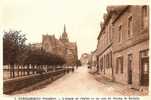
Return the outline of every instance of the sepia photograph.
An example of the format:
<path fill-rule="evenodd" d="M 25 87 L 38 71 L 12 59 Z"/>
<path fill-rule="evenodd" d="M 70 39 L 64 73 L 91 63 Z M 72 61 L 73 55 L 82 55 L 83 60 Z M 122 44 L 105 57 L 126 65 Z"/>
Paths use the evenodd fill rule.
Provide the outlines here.
<path fill-rule="evenodd" d="M 1 28 L 2 58 L 1 62 L 3 75 L 2 74 L 3 89 L 2 87 L 3 96 L 13 96 L 17 97 L 24 96 L 42 96 L 59 97 L 57 96 L 66 97 L 81 97 L 93 96 L 91 97 L 114 96 L 149 96 L 149 80 L 150 82 L 149 73 L 149 31 L 149 15 L 150 11 L 148 1 L 143 0 L 137 3 L 137 0 L 132 1 L 132 3 L 122 4 L 123 0 L 55 0 L 3 0 L 2 13 L 2 24 Z M 141 100 L 139 99 L 132 99 L 112 99 L 115 100 Z M 26 99 L 29 100 L 39 100 L 37 99 Z M 99 99 L 102 100 L 110 100 L 108 99 Z M 19 100 L 27 100 L 23 98 Z M 117 4 L 118 1 L 122 3 Z M 46 100 L 45 98 L 40 100 Z"/>

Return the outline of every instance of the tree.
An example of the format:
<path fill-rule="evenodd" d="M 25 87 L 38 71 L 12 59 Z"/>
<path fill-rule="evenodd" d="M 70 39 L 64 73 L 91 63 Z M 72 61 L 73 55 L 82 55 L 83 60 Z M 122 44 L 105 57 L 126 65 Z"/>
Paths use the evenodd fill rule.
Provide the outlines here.
<path fill-rule="evenodd" d="M 58 55 L 48 53 L 41 49 L 33 49 L 31 45 L 30 44 L 28 45 L 25 44 L 26 39 L 25 34 L 24 34 L 20 31 L 13 31 L 11 30 L 7 32 L 4 32 L 3 41 L 3 53 L 4 65 L 10 65 L 10 76 L 14 78 L 15 76 L 15 74 L 14 65 L 18 65 L 18 69 L 19 69 L 19 65 L 27 65 L 27 68 L 29 68 L 29 64 L 31 64 L 33 66 L 35 65 L 39 67 L 39 66 L 46 65 L 63 65 L 65 62 L 64 58 L 63 58 Z M 18 74 L 19 76 L 19 72 L 18 70 Z M 28 72 L 29 74 L 29 71 Z"/>
<path fill-rule="evenodd" d="M 11 69 L 13 73 L 14 74 L 10 76 L 15 77 L 14 70 L 14 64 L 17 64 L 22 62 L 22 61 L 21 57 L 22 58 L 25 47 L 25 43 L 26 39 L 25 34 L 22 34 L 21 31 L 15 31 L 17 30 L 13 31 L 11 30 L 7 32 L 4 32 L 3 41 L 3 57 L 4 65 L 8 64 L 6 65 L 10 64 L 10 69 Z"/>
<path fill-rule="evenodd" d="M 37 50 L 30 50 L 30 53 L 29 51 L 28 56 L 25 61 L 25 64 L 32 64 L 35 65 L 33 64 L 42 65 L 63 65 L 65 62 L 65 60 L 61 57 L 57 55 L 48 53 L 40 49 L 35 49 Z"/>

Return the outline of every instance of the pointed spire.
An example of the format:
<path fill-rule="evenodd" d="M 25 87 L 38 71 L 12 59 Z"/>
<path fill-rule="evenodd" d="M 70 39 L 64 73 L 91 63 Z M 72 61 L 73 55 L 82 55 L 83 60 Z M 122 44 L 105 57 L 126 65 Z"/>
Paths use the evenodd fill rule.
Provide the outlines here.
<path fill-rule="evenodd" d="M 64 32 L 62 34 L 61 40 L 64 41 L 68 42 L 69 40 L 68 41 L 68 36 L 66 32 L 66 27 L 64 23 Z"/>
<path fill-rule="evenodd" d="M 66 27 L 64 23 L 64 33 L 66 33 Z"/>

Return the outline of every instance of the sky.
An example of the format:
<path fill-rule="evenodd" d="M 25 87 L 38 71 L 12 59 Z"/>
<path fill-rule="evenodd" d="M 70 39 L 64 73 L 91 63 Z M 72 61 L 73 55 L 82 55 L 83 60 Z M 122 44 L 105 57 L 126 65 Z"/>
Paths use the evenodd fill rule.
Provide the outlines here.
<path fill-rule="evenodd" d="M 148 0 L 0 0 L 0 25 L 1 31 L 10 30 L 8 29 L 17 30 L 21 30 L 22 32 L 26 34 L 27 40 L 28 38 L 27 43 L 40 43 L 42 40 L 42 36 L 43 34 L 47 34 L 51 35 L 55 34 L 56 38 L 59 38 L 63 31 L 64 23 L 66 26 L 66 30 L 68 34 L 69 40 L 72 42 L 76 42 L 78 47 L 78 57 L 80 57 L 82 53 L 90 53 L 90 52 L 95 50 L 96 48 L 97 42 L 97 38 L 99 34 L 100 30 L 100 22 L 103 21 L 103 14 L 106 13 L 106 8 L 108 5 L 135 4 L 146 4 Z"/>

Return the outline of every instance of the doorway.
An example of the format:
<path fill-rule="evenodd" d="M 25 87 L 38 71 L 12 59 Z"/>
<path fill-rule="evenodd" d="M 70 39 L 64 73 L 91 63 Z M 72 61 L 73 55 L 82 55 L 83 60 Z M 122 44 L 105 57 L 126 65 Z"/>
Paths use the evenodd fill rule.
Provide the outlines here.
<path fill-rule="evenodd" d="M 143 50 L 145 51 L 141 51 L 140 54 L 140 68 L 141 72 L 140 70 L 141 74 L 140 73 L 141 76 L 139 77 L 141 77 L 140 81 L 141 85 L 146 86 L 150 85 L 149 84 L 149 61 L 148 50 Z"/>
<path fill-rule="evenodd" d="M 146 58 L 142 58 L 141 61 L 141 85 L 146 86 L 150 85 L 149 84 L 149 58 L 148 57 Z"/>

